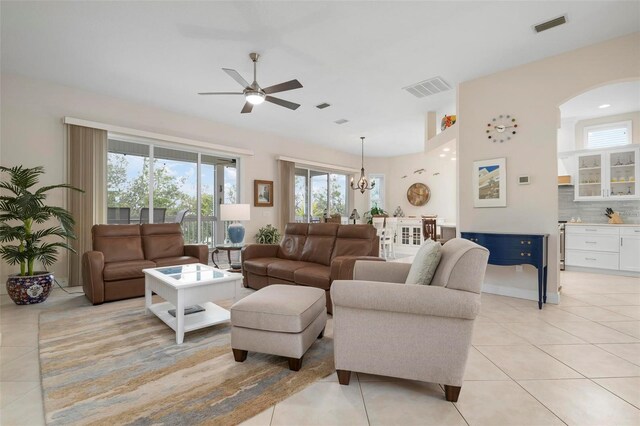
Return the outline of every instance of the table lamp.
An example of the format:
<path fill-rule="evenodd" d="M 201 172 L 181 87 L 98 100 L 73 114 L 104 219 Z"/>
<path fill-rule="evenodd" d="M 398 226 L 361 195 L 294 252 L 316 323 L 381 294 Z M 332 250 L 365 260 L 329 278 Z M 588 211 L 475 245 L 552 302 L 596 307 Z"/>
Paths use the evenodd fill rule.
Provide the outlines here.
<path fill-rule="evenodd" d="M 353 224 L 356 224 L 356 221 L 360 219 L 360 216 L 358 212 L 357 213 L 357 209 L 353 209 L 353 210 L 350 216 L 349 217 L 350 220 L 353 220 Z"/>
<path fill-rule="evenodd" d="M 233 222 L 228 226 L 228 237 L 232 244 L 237 244 L 242 243 L 245 235 L 245 228 L 239 221 L 246 221 L 250 220 L 250 204 L 220 204 L 220 220 Z"/>

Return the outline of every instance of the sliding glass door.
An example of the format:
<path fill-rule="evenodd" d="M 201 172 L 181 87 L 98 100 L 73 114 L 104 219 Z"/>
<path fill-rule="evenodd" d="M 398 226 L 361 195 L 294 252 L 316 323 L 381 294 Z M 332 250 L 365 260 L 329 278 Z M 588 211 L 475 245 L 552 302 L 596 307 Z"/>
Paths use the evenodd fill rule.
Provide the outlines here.
<path fill-rule="evenodd" d="M 348 216 L 348 196 L 347 175 L 306 169 L 297 168 L 295 174 L 295 187 L 294 192 L 296 222 L 324 222 L 325 218 L 339 216 L 343 217 Z"/>
<path fill-rule="evenodd" d="M 204 243 L 211 247 L 224 240 L 224 231 L 216 217 L 220 202 L 235 203 L 238 194 L 236 159 L 148 144 L 131 142 L 110 138 L 108 146 L 107 190 L 108 202 L 107 223 L 117 224 L 136 223 L 181 223 L 185 243 Z"/>

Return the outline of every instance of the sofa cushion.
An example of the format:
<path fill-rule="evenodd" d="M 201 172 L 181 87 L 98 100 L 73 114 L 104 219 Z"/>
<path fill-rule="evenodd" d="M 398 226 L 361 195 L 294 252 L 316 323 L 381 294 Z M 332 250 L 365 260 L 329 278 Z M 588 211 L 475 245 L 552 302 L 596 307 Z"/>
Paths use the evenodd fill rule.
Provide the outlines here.
<path fill-rule="evenodd" d="M 102 252 L 106 263 L 133 260 L 144 260 L 144 255 L 139 225 L 94 225 L 92 228 L 93 250 Z"/>
<path fill-rule="evenodd" d="M 180 256 L 176 257 L 169 257 L 165 258 L 153 259 L 157 266 L 158 267 L 178 265 L 183 265 L 188 264 L 199 263 L 199 259 L 191 256 Z"/>
<path fill-rule="evenodd" d="M 337 236 L 332 254 L 332 258 L 340 256 L 377 256 L 378 239 L 376 237 L 376 229 L 371 225 L 342 225 L 338 230 Z"/>
<path fill-rule="evenodd" d="M 303 248 L 306 240 L 308 228 L 308 224 L 304 223 L 288 223 L 285 228 L 285 233 L 279 247 L 277 257 L 289 260 L 300 260 Z"/>
<path fill-rule="evenodd" d="M 275 262 L 280 262 L 284 260 L 276 257 L 267 257 L 265 258 L 257 258 L 243 261 L 243 268 L 247 271 L 257 275 L 267 276 L 267 266 Z"/>
<path fill-rule="evenodd" d="M 312 263 L 300 261 L 286 260 L 281 260 L 280 262 L 276 262 L 272 263 L 267 266 L 267 276 L 283 279 L 289 281 L 294 281 L 294 272 L 299 269 L 310 266 L 315 265 Z"/>
<path fill-rule="evenodd" d="M 324 265 L 330 265 L 331 257 L 339 224 L 334 224 L 327 223 L 323 224 L 309 224 L 308 233 L 302 252 L 301 260 Z"/>
<path fill-rule="evenodd" d="M 141 231 L 144 254 L 146 259 L 152 259 L 184 256 L 184 241 L 181 227 L 179 223 L 164 223 L 162 224 L 145 224 L 141 225 Z"/>
<path fill-rule="evenodd" d="M 300 333 L 325 310 L 326 299 L 325 292 L 319 289 L 287 285 L 279 285 L 275 284 L 264 288 L 250 295 L 235 303 L 231 308 L 231 322 L 234 327 L 241 327 L 269 331 L 292 333 Z"/>
<path fill-rule="evenodd" d="M 315 265 L 296 270 L 294 276 L 296 283 L 307 286 L 316 287 L 327 291 L 330 287 L 331 282 L 330 277 L 330 268 L 331 267 L 317 264 Z"/>
<path fill-rule="evenodd" d="M 142 270 L 146 268 L 156 268 L 156 263 L 149 260 L 131 260 L 133 261 L 106 262 L 103 271 L 103 277 L 104 281 L 113 281 L 136 278 L 144 277 Z"/>
<path fill-rule="evenodd" d="M 413 284 L 430 285 L 441 258 L 441 244 L 428 238 L 421 246 L 416 254 L 406 279 L 405 284 Z"/>

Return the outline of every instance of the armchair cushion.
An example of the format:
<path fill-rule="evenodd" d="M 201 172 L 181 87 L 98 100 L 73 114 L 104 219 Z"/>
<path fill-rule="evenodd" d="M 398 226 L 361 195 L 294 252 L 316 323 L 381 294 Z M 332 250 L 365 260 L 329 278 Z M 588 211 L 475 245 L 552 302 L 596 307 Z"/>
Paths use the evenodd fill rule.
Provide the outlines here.
<path fill-rule="evenodd" d="M 440 253 L 441 244 L 428 238 L 418 250 L 405 281 L 406 284 L 412 284 L 429 285 L 431 282 L 441 257 L 441 251 Z"/>
<path fill-rule="evenodd" d="M 418 286 L 384 282 L 337 280 L 331 285 L 331 295 L 334 306 L 338 306 L 366 310 L 372 310 L 421 315 L 473 320 L 479 312 L 480 304 L 480 296 L 474 293 L 431 286 Z M 380 263 L 387 266 L 391 263 Z"/>

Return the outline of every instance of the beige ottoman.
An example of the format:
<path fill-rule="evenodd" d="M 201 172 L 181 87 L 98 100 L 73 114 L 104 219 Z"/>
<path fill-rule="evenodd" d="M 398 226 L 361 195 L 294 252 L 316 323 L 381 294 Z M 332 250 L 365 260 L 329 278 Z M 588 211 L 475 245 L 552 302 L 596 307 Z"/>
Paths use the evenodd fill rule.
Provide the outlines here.
<path fill-rule="evenodd" d="M 325 291 L 317 288 L 289 285 L 270 285 L 240 300 L 231 307 L 231 345 L 235 360 L 240 363 L 246 360 L 248 351 L 284 356 L 289 358 L 289 368 L 294 371 L 298 371 L 302 364 L 303 355 L 318 337 L 322 339 L 327 318 Z"/>

